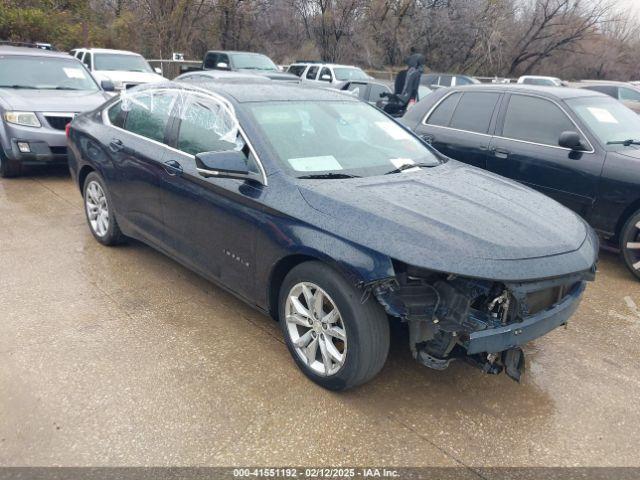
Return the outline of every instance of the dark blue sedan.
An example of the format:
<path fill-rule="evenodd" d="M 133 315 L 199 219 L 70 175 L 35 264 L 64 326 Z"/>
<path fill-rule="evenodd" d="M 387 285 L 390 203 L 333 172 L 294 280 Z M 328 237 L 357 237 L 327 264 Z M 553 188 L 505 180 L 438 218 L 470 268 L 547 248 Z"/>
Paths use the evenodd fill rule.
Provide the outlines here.
<path fill-rule="evenodd" d="M 77 117 L 69 128 L 70 170 L 83 195 L 88 223 L 97 242 L 111 246 L 129 237 L 145 242 L 279 320 L 291 355 L 304 373 L 319 385 L 339 391 L 370 380 L 384 365 L 389 346 L 389 320 L 408 324 L 410 349 L 419 363 L 442 370 L 455 358 L 465 359 L 492 374 L 502 371 L 519 380 L 525 360 L 519 346 L 565 323 L 576 309 L 586 282 L 594 277 L 598 243 L 593 231 L 576 214 L 541 194 L 493 174 L 447 159 L 374 107 L 338 92 L 286 85 L 197 82 L 156 84 L 130 91 L 94 111 Z"/>

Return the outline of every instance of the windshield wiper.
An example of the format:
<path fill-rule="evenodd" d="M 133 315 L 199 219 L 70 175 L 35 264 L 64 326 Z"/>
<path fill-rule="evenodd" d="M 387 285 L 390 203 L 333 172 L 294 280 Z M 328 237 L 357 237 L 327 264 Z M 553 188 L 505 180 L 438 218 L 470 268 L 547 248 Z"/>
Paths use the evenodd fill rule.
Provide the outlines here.
<path fill-rule="evenodd" d="M 82 90 L 77 88 L 71 87 L 60 86 L 53 88 L 56 90 L 74 90 L 72 91 Z"/>
<path fill-rule="evenodd" d="M 618 141 L 611 141 L 607 142 L 607 145 L 622 145 L 626 146 L 635 145 L 640 145 L 640 140 L 630 139 L 626 140 Z"/>
<path fill-rule="evenodd" d="M 435 165 L 424 163 L 417 163 L 413 164 L 404 164 L 397 168 L 393 170 L 386 172 L 385 175 L 392 174 L 400 173 L 401 172 L 409 169 L 418 167 L 419 168 L 431 167 L 435 166 Z"/>
<path fill-rule="evenodd" d="M 350 174 L 327 172 L 329 173 L 314 174 L 299 176 L 296 178 L 303 179 L 335 179 L 356 178 L 360 178 L 359 176 Z"/>
<path fill-rule="evenodd" d="M 0 85 L 0 88 L 4 88 L 23 89 L 37 89 L 37 87 L 24 85 Z"/>

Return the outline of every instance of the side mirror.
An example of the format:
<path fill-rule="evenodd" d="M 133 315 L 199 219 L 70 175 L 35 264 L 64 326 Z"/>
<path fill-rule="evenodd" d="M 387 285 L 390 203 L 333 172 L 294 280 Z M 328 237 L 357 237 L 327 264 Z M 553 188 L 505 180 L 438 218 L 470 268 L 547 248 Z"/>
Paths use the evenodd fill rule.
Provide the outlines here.
<path fill-rule="evenodd" d="M 199 174 L 206 178 L 214 177 L 223 178 L 231 178 L 248 180 L 252 180 L 260 182 L 260 177 L 257 173 L 249 171 L 246 156 L 240 151 L 224 151 L 220 152 L 206 152 L 200 153 L 195 156 L 196 167 Z"/>
<path fill-rule="evenodd" d="M 331 82 L 331 76 L 329 74 L 325 74 L 320 77 L 320 80 L 325 81 Z"/>
<path fill-rule="evenodd" d="M 104 91 L 109 92 L 113 92 L 115 91 L 115 87 L 114 83 L 110 80 L 102 80 L 101 82 L 101 86 Z"/>
<path fill-rule="evenodd" d="M 216 64 L 216 68 L 223 69 L 228 69 L 229 67 L 227 63 L 225 62 L 219 62 Z"/>
<path fill-rule="evenodd" d="M 580 136 L 577 132 L 573 131 L 564 131 L 560 135 L 558 143 L 559 146 L 573 150 L 577 150 L 579 151 L 585 149 L 582 143 Z"/>
<path fill-rule="evenodd" d="M 155 67 L 154 69 L 155 73 L 158 73 L 156 74 L 162 75 L 162 69 L 158 67 Z"/>

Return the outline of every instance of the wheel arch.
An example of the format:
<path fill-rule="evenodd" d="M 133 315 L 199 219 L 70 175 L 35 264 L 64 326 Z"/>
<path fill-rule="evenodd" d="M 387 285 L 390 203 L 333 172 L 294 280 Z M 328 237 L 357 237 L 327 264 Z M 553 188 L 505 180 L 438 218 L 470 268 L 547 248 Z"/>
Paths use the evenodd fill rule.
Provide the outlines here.
<path fill-rule="evenodd" d="M 281 286 L 287 274 L 298 265 L 310 261 L 318 261 L 328 266 L 344 278 L 351 284 L 357 286 L 393 275 L 393 267 L 390 259 L 385 257 L 386 262 L 379 258 L 373 259 L 369 257 L 368 267 L 360 261 L 354 264 L 343 259 L 339 259 L 316 250 L 306 249 L 302 251 L 289 253 L 276 261 L 270 271 L 267 284 L 267 310 L 273 319 L 278 320 L 278 302 Z M 366 255 L 365 252 L 358 252 L 362 255 Z M 363 260 L 363 256 L 357 260 Z"/>
<path fill-rule="evenodd" d="M 92 172 L 96 171 L 96 169 L 91 166 L 87 164 L 83 165 L 78 173 L 78 186 L 81 192 L 82 192 L 86 178 Z"/>
<path fill-rule="evenodd" d="M 616 225 L 615 232 L 615 237 L 616 241 L 619 241 L 622 230 L 627 222 L 631 216 L 640 211 L 640 198 L 638 198 L 628 205 L 620 216 Z"/>

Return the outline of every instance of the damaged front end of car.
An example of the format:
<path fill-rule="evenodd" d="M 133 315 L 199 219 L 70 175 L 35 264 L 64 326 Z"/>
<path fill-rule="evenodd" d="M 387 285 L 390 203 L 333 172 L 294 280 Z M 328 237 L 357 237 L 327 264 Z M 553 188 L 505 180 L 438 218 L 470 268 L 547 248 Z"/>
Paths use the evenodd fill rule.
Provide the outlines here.
<path fill-rule="evenodd" d="M 594 279 L 595 269 L 556 278 L 537 281 L 509 282 L 470 278 L 422 269 L 394 261 L 395 277 L 366 285 L 365 293 L 374 295 L 389 315 L 408 323 L 410 346 L 414 358 L 425 366 L 436 369 L 445 369 L 453 359 L 463 359 L 482 369 L 485 373 L 498 374 L 503 371 L 518 382 L 524 370 L 524 355 L 520 346 L 566 323 L 577 308 L 587 282 Z"/>

